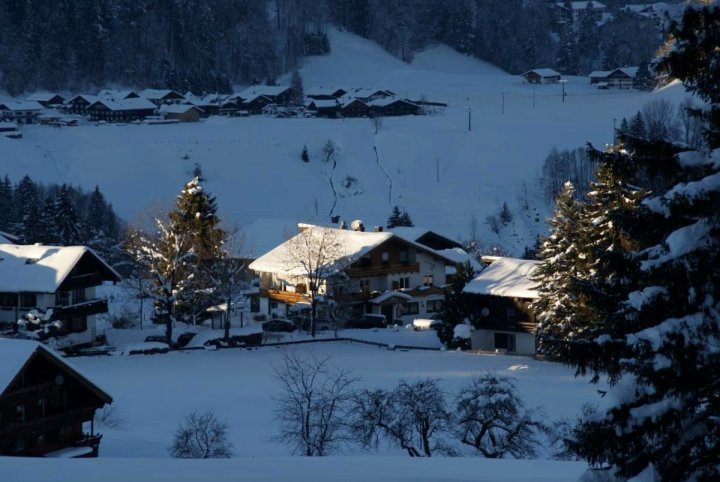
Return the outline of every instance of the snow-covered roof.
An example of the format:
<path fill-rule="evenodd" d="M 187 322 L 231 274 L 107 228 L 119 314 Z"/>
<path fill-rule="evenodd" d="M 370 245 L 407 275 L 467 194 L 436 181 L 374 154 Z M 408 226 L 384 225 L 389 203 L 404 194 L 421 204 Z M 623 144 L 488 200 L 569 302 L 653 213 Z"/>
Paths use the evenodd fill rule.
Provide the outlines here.
<path fill-rule="evenodd" d="M 618 68 L 612 71 L 608 75 L 612 74 L 616 72 L 621 72 L 627 75 L 628 77 L 635 78 L 636 75 L 639 68 L 636 66 L 629 66 L 631 67 L 626 67 Z"/>
<path fill-rule="evenodd" d="M 105 89 L 100 91 L 96 96 L 100 98 L 105 98 L 111 100 L 120 100 L 128 98 L 128 96 L 134 95 L 137 96 L 138 94 L 131 90 L 119 90 Z"/>
<path fill-rule="evenodd" d="M 571 4 L 573 10 L 585 10 L 588 5 L 588 1 L 572 1 Z M 590 3 L 590 7 L 593 9 L 606 9 L 605 5 L 597 1 L 591 0 Z M 557 2 L 556 5 L 561 7 L 565 6 L 563 2 Z"/>
<path fill-rule="evenodd" d="M 587 76 L 590 78 L 604 78 L 608 76 L 612 71 L 608 70 L 606 71 L 593 71 Z"/>
<path fill-rule="evenodd" d="M 343 91 L 347 92 L 347 89 L 340 87 L 324 87 L 320 86 L 322 87 L 317 87 L 307 90 L 305 94 L 309 97 L 311 96 L 326 95 L 333 95 L 339 91 Z"/>
<path fill-rule="evenodd" d="M 63 97 L 58 95 L 60 94 L 52 93 L 34 93 L 27 97 L 27 101 L 42 102 L 51 101 L 54 97 L 58 96 L 62 98 Z"/>
<path fill-rule="evenodd" d="M 549 68 L 540 68 L 536 69 L 532 69 L 521 75 L 525 76 L 531 73 L 535 73 L 538 75 L 542 77 L 550 77 L 561 76 L 561 74 L 553 69 Z"/>
<path fill-rule="evenodd" d="M 381 294 L 367 301 L 371 303 L 376 304 L 380 304 L 393 298 L 397 298 L 406 301 L 412 300 L 412 296 L 408 294 L 404 293 L 400 291 L 386 291 Z"/>
<path fill-rule="evenodd" d="M 452 260 L 457 264 L 463 264 L 469 261 L 475 273 L 481 270 L 482 266 L 475 257 L 471 255 L 461 248 L 450 248 L 452 249 L 437 250 L 438 253 Z M 445 269 L 447 274 L 455 274 L 455 266 L 449 266 Z"/>
<path fill-rule="evenodd" d="M 146 98 L 130 98 L 128 99 L 123 99 L 115 101 L 102 99 L 97 100 L 95 103 L 100 103 L 113 111 L 135 110 L 140 109 L 157 109 L 156 105 Z"/>
<path fill-rule="evenodd" d="M 160 108 L 160 112 L 164 113 L 168 113 L 183 114 L 192 109 L 203 110 L 198 107 L 194 105 L 188 104 L 172 104 L 168 105 L 164 105 Z"/>
<path fill-rule="evenodd" d="M 259 85 L 255 85 L 247 88 L 238 94 L 241 97 L 246 100 L 251 100 L 257 97 L 264 96 L 274 97 L 279 95 L 283 93 L 291 87 L 287 86 L 275 86 Z"/>
<path fill-rule="evenodd" d="M 17 130 L 18 126 L 15 122 L 0 122 L 0 128 L 4 131 L 11 130 Z M 0 241 L 0 242 L 4 242 L 2 241 Z"/>
<path fill-rule="evenodd" d="M 96 254 L 89 248 L 82 246 L 72 246 L 64 247 L 37 245 L 0 244 L 0 292 L 18 293 L 23 292 L 52 293 L 56 291 L 85 253 L 90 253 L 112 273 L 119 281 L 120 276 Z"/>
<path fill-rule="evenodd" d="M 250 269 L 260 272 L 281 273 L 291 276 L 300 276 L 307 274 L 292 254 L 292 248 L 295 244 L 302 241 L 301 236 L 311 236 L 309 243 L 321 243 L 324 237 L 326 244 L 331 237 L 330 243 L 336 246 L 337 252 L 328 262 L 329 266 L 326 271 L 328 276 L 339 271 L 392 237 L 392 233 L 382 232 L 363 232 L 316 226 L 311 226 L 303 233 L 298 234 L 257 259 L 249 265 Z"/>
<path fill-rule="evenodd" d="M 399 102 L 403 103 L 412 104 L 412 103 L 404 99 L 396 99 L 392 97 L 385 97 L 387 98 L 376 99 L 369 102 L 369 106 L 383 107 Z"/>
<path fill-rule="evenodd" d="M 94 103 L 101 99 L 98 97 L 94 95 L 80 94 L 75 96 L 68 101 L 70 103 L 79 99 L 83 99 L 90 104 Z"/>
<path fill-rule="evenodd" d="M 499 257 L 464 287 L 463 292 L 467 293 L 522 298 L 538 298 L 536 283 L 529 278 L 538 263 L 538 261 Z"/>
<path fill-rule="evenodd" d="M 94 391 L 109 402 L 113 399 L 103 390 L 81 373 L 78 369 L 68 362 L 53 350 L 35 341 L 0 338 L 0 352 L 2 355 L 2 363 L 0 363 L 0 395 L 5 391 L 19 372 L 36 351 L 40 350 L 51 356 L 90 387 Z"/>
<path fill-rule="evenodd" d="M 166 97 L 170 95 L 174 95 L 182 97 L 182 95 L 172 90 L 166 89 L 145 89 L 139 93 L 140 97 L 147 99 L 161 99 Z"/>
<path fill-rule="evenodd" d="M 316 108 L 330 108 L 337 107 L 340 105 L 337 101 L 333 99 L 334 100 L 313 100 L 310 104 L 314 104 Z"/>
<path fill-rule="evenodd" d="M 0 244 L 12 244 L 18 240 L 19 239 L 15 236 L 10 234 L 3 231 L 0 231 Z M 0 128 L 2 128 L 3 124 L 7 124 L 13 127 L 18 127 L 13 123 L 0 123 Z"/>
<path fill-rule="evenodd" d="M 11 100 L 4 102 L 0 103 L 0 110 L 19 111 L 42 110 L 45 108 L 37 102 L 33 101 L 23 101 Z"/>

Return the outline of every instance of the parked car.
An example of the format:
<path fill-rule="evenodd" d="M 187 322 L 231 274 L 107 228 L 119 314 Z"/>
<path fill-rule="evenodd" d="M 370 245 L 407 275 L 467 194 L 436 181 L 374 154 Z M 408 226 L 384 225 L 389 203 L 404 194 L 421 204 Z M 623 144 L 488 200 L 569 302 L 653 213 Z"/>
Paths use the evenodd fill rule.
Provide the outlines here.
<path fill-rule="evenodd" d="M 311 327 L 311 321 L 310 317 L 296 317 L 292 319 L 292 320 L 297 328 L 306 331 L 310 331 Z M 334 329 L 334 322 L 330 320 L 322 319 L 315 319 L 315 325 L 316 331 L 326 331 Z"/>
<path fill-rule="evenodd" d="M 345 328 L 356 329 L 381 328 L 385 327 L 387 322 L 384 314 L 364 314 L 358 317 L 346 320 L 345 324 Z"/>
<path fill-rule="evenodd" d="M 287 320 L 280 319 L 276 319 L 267 321 L 262 324 L 262 328 L 264 332 L 294 332 L 297 328 L 293 323 Z"/>

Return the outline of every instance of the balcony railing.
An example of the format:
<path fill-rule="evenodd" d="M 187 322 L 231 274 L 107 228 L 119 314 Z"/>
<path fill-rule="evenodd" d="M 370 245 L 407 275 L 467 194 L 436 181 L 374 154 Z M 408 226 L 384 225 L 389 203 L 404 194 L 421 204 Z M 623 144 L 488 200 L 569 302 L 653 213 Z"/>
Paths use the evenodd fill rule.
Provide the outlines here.
<path fill-rule="evenodd" d="M 351 278 L 369 277 L 399 273 L 415 273 L 419 272 L 419 263 L 398 263 L 396 264 L 391 264 L 373 265 L 362 267 L 351 267 L 346 270 L 347 275 Z"/>
<path fill-rule="evenodd" d="M 70 305 L 53 307 L 53 312 L 52 319 L 54 320 L 67 319 L 82 316 L 87 316 L 104 313 L 108 312 L 108 304 L 107 299 L 96 299 Z"/>

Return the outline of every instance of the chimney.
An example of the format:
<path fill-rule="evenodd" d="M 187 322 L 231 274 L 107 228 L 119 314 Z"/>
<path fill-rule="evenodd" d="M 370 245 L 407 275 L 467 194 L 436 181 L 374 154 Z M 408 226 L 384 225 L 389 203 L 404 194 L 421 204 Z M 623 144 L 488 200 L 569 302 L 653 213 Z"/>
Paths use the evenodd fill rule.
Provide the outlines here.
<path fill-rule="evenodd" d="M 383 227 L 381 226 L 374 226 L 374 232 L 383 232 Z"/>

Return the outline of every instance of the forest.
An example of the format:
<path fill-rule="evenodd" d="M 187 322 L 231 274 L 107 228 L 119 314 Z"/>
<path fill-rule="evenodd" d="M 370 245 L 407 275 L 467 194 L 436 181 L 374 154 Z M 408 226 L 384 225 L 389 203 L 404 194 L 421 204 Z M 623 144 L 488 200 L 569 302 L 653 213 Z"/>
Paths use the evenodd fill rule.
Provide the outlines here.
<path fill-rule="evenodd" d="M 13 95 L 40 90 L 83 90 L 114 85 L 172 89 L 197 93 L 229 92 L 234 84 L 273 83 L 278 76 L 300 67 L 305 56 L 327 54 L 331 48 L 326 31 L 331 25 L 373 40 L 402 61 L 411 62 L 415 53 L 436 42 L 443 42 L 463 53 L 485 60 L 515 74 L 537 67 L 554 67 L 566 74 L 586 74 L 596 69 L 638 64 L 651 58 L 661 43 L 662 35 L 653 20 L 620 10 L 624 3 L 617 0 L 604 1 L 610 15 L 599 22 L 580 17 L 574 25 L 558 21 L 558 5 L 542 0 L 56 0 L 8 0 L 0 3 L 0 88 Z"/>

